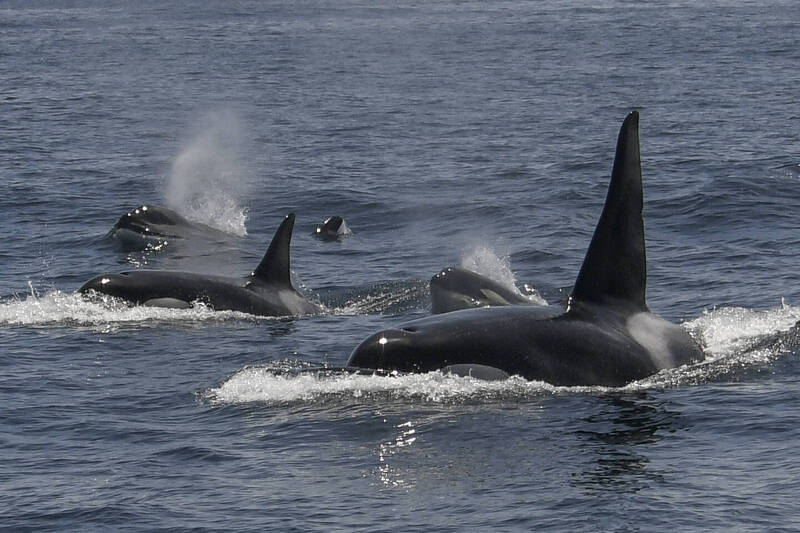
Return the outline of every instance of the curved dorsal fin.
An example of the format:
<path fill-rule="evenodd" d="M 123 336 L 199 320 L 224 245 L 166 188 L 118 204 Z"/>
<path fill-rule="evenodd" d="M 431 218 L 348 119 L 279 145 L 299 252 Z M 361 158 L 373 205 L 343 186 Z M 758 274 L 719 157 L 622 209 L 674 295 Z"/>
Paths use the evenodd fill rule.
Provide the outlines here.
<path fill-rule="evenodd" d="M 285 284 L 291 286 L 290 275 L 290 245 L 295 218 L 294 213 L 290 213 L 285 218 L 276 232 L 272 240 L 266 253 L 257 267 L 252 274 L 252 276 L 263 282 L 278 284 Z"/>
<path fill-rule="evenodd" d="M 638 125 L 639 112 L 633 111 L 625 119 L 619 133 L 611 179 L 605 204 L 572 292 L 570 301 L 587 302 L 599 304 L 625 306 L 635 310 L 647 310 L 645 297 L 646 283 L 646 264 L 643 215 L 643 198 Z"/>

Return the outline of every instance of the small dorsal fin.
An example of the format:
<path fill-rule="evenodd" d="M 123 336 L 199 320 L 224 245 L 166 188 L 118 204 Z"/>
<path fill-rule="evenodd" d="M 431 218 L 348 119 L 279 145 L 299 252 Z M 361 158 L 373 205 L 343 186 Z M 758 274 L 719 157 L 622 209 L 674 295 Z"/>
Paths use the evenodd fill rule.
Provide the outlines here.
<path fill-rule="evenodd" d="M 290 213 L 285 218 L 279 227 L 274 236 L 266 253 L 257 267 L 252 274 L 252 276 L 263 282 L 278 284 L 283 284 L 291 286 L 290 275 L 290 245 L 295 218 L 294 213 Z"/>
<path fill-rule="evenodd" d="M 633 110 L 625 119 L 619 133 L 611 179 L 604 208 L 585 257 L 570 298 L 570 303 L 583 302 L 611 305 L 624 305 L 633 310 L 647 310 L 645 297 L 646 283 L 646 261 L 644 235 L 642 180 L 638 125 L 639 113 Z"/>

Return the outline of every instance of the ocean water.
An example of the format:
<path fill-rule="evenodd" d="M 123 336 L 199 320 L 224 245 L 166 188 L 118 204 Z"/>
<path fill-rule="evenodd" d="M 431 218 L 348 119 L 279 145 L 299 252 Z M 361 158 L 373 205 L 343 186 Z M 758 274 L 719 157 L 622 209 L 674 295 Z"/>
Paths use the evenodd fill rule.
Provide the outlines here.
<path fill-rule="evenodd" d="M 800 529 L 800 428 L 800 277 L 800 119 L 799 111 L 800 5 L 795 2 L 429 1 L 49 2 L 2 0 L 0 15 L 0 529 L 12 531 L 468 531 L 479 530 L 650 531 L 795 531 Z M 378 329 L 429 314 L 428 279 L 445 265 L 468 265 L 506 283 L 534 288 L 553 304 L 566 300 L 604 201 L 619 124 L 632 109 L 640 110 L 650 307 L 704 340 L 705 362 L 664 372 L 620 389 L 559 387 L 516 379 L 492 383 L 432 374 L 401 377 L 289 375 L 282 370 L 323 364 L 342 365 L 358 342 Z M 163 267 L 240 276 L 253 270 L 285 213 L 299 216 L 291 249 L 296 284 L 327 308 L 322 316 L 278 320 L 230 312 L 133 308 L 84 302 L 74 291 L 97 272 Z M 231 235 L 214 246 L 173 242 L 159 249 L 125 251 L 106 235 L 118 216 L 143 203 L 164 204 Z M 335 213 L 344 217 L 354 234 L 340 242 L 322 243 L 311 236 L 314 226 Z"/>

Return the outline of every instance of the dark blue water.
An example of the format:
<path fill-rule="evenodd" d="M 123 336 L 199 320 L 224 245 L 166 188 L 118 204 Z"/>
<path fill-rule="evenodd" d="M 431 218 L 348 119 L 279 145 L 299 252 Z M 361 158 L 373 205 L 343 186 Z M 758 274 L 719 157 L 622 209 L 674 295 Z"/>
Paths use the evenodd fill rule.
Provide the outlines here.
<path fill-rule="evenodd" d="M 0 9 L 0 527 L 7 530 L 452 531 L 485 530 L 653 531 L 660 530 L 790 531 L 800 528 L 796 502 L 800 487 L 800 338 L 790 328 L 800 317 L 800 267 L 799 5 L 794 2 L 536 2 L 70 2 L 5 2 Z M 535 287 L 551 302 L 563 301 L 572 285 L 604 200 L 618 126 L 630 109 L 640 109 L 649 269 L 648 298 L 651 309 L 695 332 L 707 344 L 707 362 L 662 373 L 622 389 L 562 388 L 519 380 L 487 383 L 435 374 L 400 378 L 280 376 L 274 370 L 308 364 L 342 364 L 360 340 L 380 328 L 429 314 L 428 278 L 447 264 L 469 264 L 502 281 Z M 82 301 L 72 293 L 97 272 L 147 267 L 243 275 L 255 267 L 283 216 L 291 210 L 299 214 L 292 249 L 296 280 L 329 310 L 322 316 L 297 319 L 256 318 L 231 312 L 113 308 Z M 191 218 L 227 231 L 231 241 L 214 247 L 171 244 L 160 250 L 124 252 L 105 236 L 117 217 L 142 202 L 170 205 Z M 343 215 L 355 234 L 341 242 L 323 243 L 311 237 L 313 227 L 331 214 Z"/>

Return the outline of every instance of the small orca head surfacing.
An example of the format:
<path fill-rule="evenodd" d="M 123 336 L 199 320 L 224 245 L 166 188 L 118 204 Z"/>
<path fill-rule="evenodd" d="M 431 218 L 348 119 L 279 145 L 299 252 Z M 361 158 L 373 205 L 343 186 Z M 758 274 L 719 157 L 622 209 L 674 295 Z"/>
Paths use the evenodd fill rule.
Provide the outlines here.
<path fill-rule="evenodd" d="M 146 236 L 165 237 L 172 237 L 177 236 L 169 229 L 191 224 L 186 218 L 174 211 L 164 207 L 143 205 L 121 216 L 112 228 L 112 232 L 117 232 L 122 230 L 129 231 Z"/>
<path fill-rule="evenodd" d="M 464 268 L 455 266 L 445 268 L 430 279 L 431 309 L 434 314 L 444 313 L 462 309 L 493 306 L 520 305 L 540 305 L 543 300 L 537 294 L 536 299 L 532 299 L 490 278 Z"/>
<path fill-rule="evenodd" d="M 219 241 L 229 239 L 228 235 L 221 231 L 201 223 L 191 221 L 172 209 L 161 206 L 151 205 L 142 205 L 121 216 L 111 229 L 110 235 L 120 243 L 125 249 L 139 249 L 155 242 L 163 244 L 181 239 L 194 239 Z"/>
<path fill-rule="evenodd" d="M 290 213 L 282 222 L 261 262 L 251 274 L 242 278 L 233 278 L 189 272 L 136 270 L 114 274 L 102 274 L 87 281 L 78 291 L 85 294 L 99 293 L 119 298 L 133 304 L 175 308 L 189 308 L 196 302 L 201 302 L 216 310 L 231 310 L 264 316 L 290 316 L 320 313 L 321 308 L 298 293 L 292 285 L 290 278 L 290 245 L 295 215 Z"/>
<path fill-rule="evenodd" d="M 645 301 L 646 275 L 642 185 L 637 112 L 631 112 L 621 128 L 606 202 L 566 307 L 517 305 L 460 310 L 413 321 L 393 329 L 378 332 L 364 340 L 351 354 L 347 366 L 413 372 L 439 370 L 460 375 L 491 376 L 515 375 L 563 386 L 589 385 L 620 386 L 656 373 L 660 370 L 702 360 L 704 352 L 684 329 L 650 312 Z"/>
<path fill-rule="evenodd" d="M 316 237 L 324 241 L 334 241 L 344 237 L 349 236 L 352 232 L 344 220 L 341 216 L 336 215 L 328 218 L 320 225 L 316 227 L 314 234 Z"/>

